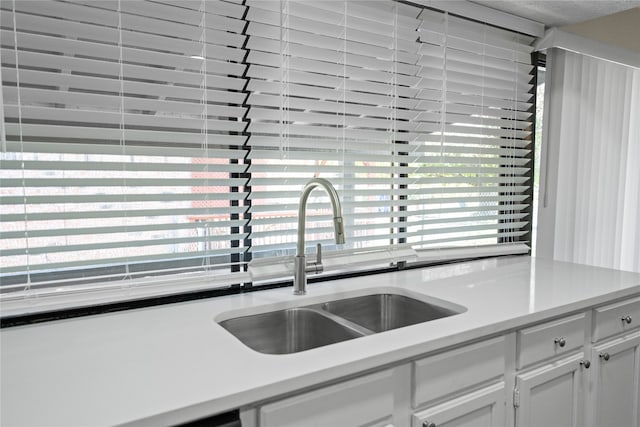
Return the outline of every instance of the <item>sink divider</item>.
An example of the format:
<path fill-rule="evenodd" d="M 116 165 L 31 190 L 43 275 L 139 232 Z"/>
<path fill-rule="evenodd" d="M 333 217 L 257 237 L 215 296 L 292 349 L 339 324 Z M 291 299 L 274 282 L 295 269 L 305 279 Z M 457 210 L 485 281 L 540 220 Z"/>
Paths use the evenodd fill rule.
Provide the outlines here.
<path fill-rule="evenodd" d="M 363 335 L 363 336 L 372 335 L 377 333 L 363 326 L 348 320 L 342 317 L 329 312 L 323 309 L 322 307 L 325 303 L 320 303 L 307 306 L 299 307 L 302 309 L 306 309 L 317 313 L 325 317 L 330 319 L 344 327 L 350 329 Z"/>

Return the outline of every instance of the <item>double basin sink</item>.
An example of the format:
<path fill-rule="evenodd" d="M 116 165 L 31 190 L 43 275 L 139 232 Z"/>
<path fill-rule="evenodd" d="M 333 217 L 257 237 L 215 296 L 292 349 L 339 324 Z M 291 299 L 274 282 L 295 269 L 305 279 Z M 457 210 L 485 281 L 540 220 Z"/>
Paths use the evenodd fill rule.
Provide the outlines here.
<path fill-rule="evenodd" d="M 416 297 L 387 292 L 346 298 L 308 305 L 283 309 L 257 314 L 236 317 L 217 322 L 225 329 L 247 346 L 258 352 L 269 354 L 290 354 L 373 334 L 443 318 L 464 312 L 466 308 L 445 302 L 428 302 Z"/>

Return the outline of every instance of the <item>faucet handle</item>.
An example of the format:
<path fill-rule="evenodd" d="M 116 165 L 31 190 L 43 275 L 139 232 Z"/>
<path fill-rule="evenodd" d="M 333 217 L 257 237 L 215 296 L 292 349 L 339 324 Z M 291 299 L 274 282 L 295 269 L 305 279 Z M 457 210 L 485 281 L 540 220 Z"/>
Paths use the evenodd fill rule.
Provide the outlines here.
<path fill-rule="evenodd" d="M 307 261 L 305 265 L 305 272 L 308 273 L 316 273 L 314 274 L 322 273 L 324 269 L 322 263 L 322 253 L 321 244 L 318 243 L 316 246 L 316 261 Z"/>
<path fill-rule="evenodd" d="M 316 263 L 319 265 L 323 264 L 322 263 L 322 247 L 320 243 L 317 243 L 316 248 Z"/>

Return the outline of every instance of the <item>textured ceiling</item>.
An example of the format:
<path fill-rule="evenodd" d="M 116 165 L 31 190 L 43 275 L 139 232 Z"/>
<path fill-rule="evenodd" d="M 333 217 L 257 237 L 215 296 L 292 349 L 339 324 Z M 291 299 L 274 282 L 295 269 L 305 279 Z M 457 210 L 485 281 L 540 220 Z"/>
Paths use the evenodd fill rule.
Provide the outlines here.
<path fill-rule="evenodd" d="M 543 23 L 548 27 L 562 26 L 581 22 L 608 15 L 636 7 L 640 7 L 640 0 L 613 0 L 609 1 L 597 0 L 557 0 L 553 1 L 521 0 L 474 0 L 471 2 L 483 5 L 515 15 Z"/>

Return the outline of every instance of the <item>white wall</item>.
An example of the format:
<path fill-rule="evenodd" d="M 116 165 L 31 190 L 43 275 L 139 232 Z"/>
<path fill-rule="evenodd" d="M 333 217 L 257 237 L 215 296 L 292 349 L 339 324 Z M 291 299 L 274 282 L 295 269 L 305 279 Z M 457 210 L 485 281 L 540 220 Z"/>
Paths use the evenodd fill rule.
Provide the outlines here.
<path fill-rule="evenodd" d="M 590 39 L 632 50 L 636 52 L 640 53 L 640 6 L 632 9 L 595 19 L 576 24 L 561 27 L 562 30 L 583 36 Z"/>

